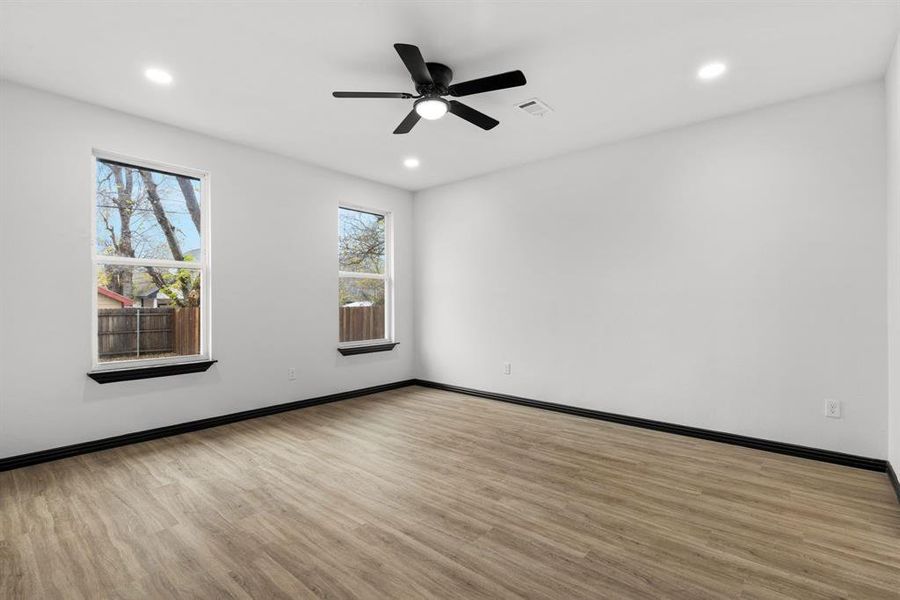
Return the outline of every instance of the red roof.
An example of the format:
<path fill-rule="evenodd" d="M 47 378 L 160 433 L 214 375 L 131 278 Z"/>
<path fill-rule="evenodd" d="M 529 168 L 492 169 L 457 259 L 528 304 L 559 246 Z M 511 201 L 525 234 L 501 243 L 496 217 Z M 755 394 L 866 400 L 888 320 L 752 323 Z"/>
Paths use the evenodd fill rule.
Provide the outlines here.
<path fill-rule="evenodd" d="M 124 296 L 106 288 L 99 286 L 97 288 L 98 293 L 114 300 L 121 303 L 125 307 L 129 307 L 133 305 L 133 301 L 125 296 Z"/>

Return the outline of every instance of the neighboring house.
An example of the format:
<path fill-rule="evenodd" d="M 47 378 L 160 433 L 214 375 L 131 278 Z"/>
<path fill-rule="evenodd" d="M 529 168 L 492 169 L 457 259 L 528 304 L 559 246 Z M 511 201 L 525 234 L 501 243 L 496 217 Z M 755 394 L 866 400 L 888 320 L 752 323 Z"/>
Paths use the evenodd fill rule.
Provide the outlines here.
<path fill-rule="evenodd" d="M 97 288 L 97 305 L 98 309 L 114 309 L 129 308 L 133 306 L 133 301 L 129 298 L 99 285 Z"/>
<path fill-rule="evenodd" d="M 138 300 L 142 308 L 160 308 L 173 305 L 174 303 L 172 299 L 168 297 L 165 293 L 154 287 L 147 292 L 138 296 Z M 178 292 L 178 299 L 182 296 L 180 292 Z"/>

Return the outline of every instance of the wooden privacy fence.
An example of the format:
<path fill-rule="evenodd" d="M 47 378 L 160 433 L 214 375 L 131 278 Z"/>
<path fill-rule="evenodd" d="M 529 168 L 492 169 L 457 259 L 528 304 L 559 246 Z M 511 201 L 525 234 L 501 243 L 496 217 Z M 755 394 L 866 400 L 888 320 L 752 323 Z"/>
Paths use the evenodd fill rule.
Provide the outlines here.
<path fill-rule="evenodd" d="M 198 307 L 188 307 L 182 308 L 167 307 L 163 308 L 142 308 L 98 309 L 98 344 L 99 356 L 101 360 L 147 357 L 162 355 L 191 355 L 200 353 L 200 316 Z"/>
<path fill-rule="evenodd" d="M 184 308 L 176 308 L 173 317 L 174 342 L 175 344 L 174 352 L 178 355 L 192 355 L 200 353 L 200 309 L 197 307 L 186 307 Z"/>
<path fill-rule="evenodd" d="M 340 342 L 346 342 L 376 339 L 381 339 L 385 337 L 385 306 L 352 307 L 340 307 Z"/>

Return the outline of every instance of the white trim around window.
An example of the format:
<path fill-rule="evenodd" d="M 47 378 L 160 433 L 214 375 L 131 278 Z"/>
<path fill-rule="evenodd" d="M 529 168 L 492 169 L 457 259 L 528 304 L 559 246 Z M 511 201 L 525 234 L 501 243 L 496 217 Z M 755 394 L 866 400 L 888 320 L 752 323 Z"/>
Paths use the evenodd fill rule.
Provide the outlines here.
<path fill-rule="evenodd" d="M 209 172 L 97 149 L 93 149 L 91 160 L 91 177 L 92 185 L 90 222 L 91 226 L 91 367 L 92 371 L 103 371 L 185 363 L 212 360 L 211 343 L 211 305 L 210 298 L 211 280 L 210 257 L 210 177 Z M 134 359 L 103 362 L 99 361 L 98 322 L 98 296 L 96 283 L 97 271 L 100 265 L 145 266 L 167 269 L 184 268 L 200 271 L 200 354 L 149 359 Z M 182 261 L 97 255 L 97 160 L 119 163 L 123 165 L 142 168 L 162 173 L 193 178 L 200 181 L 200 255 L 197 261 Z"/>

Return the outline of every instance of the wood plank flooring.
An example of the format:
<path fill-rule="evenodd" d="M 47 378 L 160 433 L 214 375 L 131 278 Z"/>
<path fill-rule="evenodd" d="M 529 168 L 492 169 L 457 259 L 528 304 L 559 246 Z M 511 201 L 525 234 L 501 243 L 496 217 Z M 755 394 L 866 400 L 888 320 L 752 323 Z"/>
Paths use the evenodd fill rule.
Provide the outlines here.
<path fill-rule="evenodd" d="M 555 599 L 738 598 L 743 599 L 900 598 L 900 509 L 886 475 L 428 389 L 411 387 L 7 472 L 0 474 L 0 599 L 103 598 L 352 598 Z"/>

